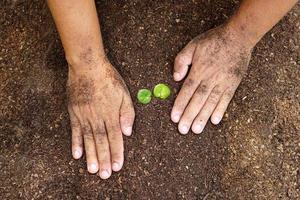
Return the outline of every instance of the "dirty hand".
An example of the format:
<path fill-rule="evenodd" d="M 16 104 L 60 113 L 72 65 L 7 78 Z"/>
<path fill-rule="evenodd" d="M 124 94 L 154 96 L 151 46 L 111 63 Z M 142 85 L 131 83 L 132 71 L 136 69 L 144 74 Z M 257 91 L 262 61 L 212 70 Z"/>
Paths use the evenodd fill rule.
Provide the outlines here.
<path fill-rule="evenodd" d="M 95 173 L 99 171 L 99 176 L 104 179 L 109 178 L 112 171 L 119 171 L 122 167 L 124 161 L 123 148 L 123 142 L 122 133 L 127 136 L 131 135 L 135 114 L 129 92 L 123 80 L 119 74 L 109 62 L 106 58 L 102 58 L 99 62 L 92 64 L 95 66 L 84 66 L 86 70 L 76 71 L 76 67 L 70 66 L 68 84 L 68 92 L 69 98 L 68 109 L 70 117 L 72 132 L 72 154 L 75 159 L 79 159 L 82 155 L 84 145 L 86 155 L 88 172 Z"/>
<path fill-rule="evenodd" d="M 174 77 L 175 81 L 181 81 L 187 74 L 189 65 L 191 65 L 191 69 L 176 99 L 172 110 L 171 117 L 172 121 L 178 124 L 179 132 L 186 135 L 191 128 L 194 133 L 198 134 L 202 132 L 209 118 L 213 124 L 218 124 L 221 120 L 236 90 L 247 70 L 251 55 L 252 46 L 243 44 L 243 40 L 232 30 L 227 29 L 225 26 L 220 26 L 205 33 L 193 39 L 177 56 L 175 60 L 174 73 Z"/>

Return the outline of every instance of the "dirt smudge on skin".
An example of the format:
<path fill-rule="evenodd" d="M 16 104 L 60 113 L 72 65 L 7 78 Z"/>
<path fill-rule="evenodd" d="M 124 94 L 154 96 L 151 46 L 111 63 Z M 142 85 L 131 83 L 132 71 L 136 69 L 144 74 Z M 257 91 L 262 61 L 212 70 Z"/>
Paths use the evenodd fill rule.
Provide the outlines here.
<path fill-rule="evenodd" d="M 99 127 L 101 126 L 97 126 L 95 130 L 95 135 L 103 136 L 107 134 L 106 130 L 104 126 L 103 124 L 103 126 Z"/>
<path fill-rule="evenodd" d="M 195 83 L 195 81 L 191 78 L 187 78 L 184 83 L 184 86 L 188 88 L 193 86 Z"/>
<path fill-rule="evenodd" d="M 208 91 L 208 86 L 205 84 L 200 84 L 200 85 L 196 91 L 199 95 L 202 95 L 207 93 Z"/>
<path fill-rule="evenodd" d="M 234 76 L 238 79 L 242 79 L 247 73 L 247 71 L 250 60 L 251 57 L 248 55 L 252 55 L 249 53 L 243 52 L 239 54 L 238 57 L 232 60 L 231 61 L 233 66 L 229 71 L 230 74 Z"/>
<path fill-rule="evenodd" d="M 72 82 L 68 83 L 67 88 L 68 98 L 70 106 L 71 105 L 84 105 L 89 103 L 92 102 L 93 99 L 95 94 L 95 84 L 93 80 L 86 77 L 87 76 L 81 75 L 80 77 L 76 77 L 76 82 Z"/>
<path fill-rule="evenodd" d="M 241 66 L 237 67 L 236 67 L 231 71 L 230 71 L 233 75 L 239 79 L 241 79 L 246 75 L 247 71 L 246 69 Z"/>
<path fill-rule="evenodd" d="M 129 94 L 129 91 L 126 85 L 126 84 L 121 76 L 117 70 L 112 66 L 108 68 L 106 68 L 105 74 L 106 78 L 114 80 L 113 81 L 113 83 L 115 86 L 120 85 L 124 91 L 128 94 Z M 109 62 L 108 59 L 107 62 Z"/>
<path fill-rule="evenodd" d="M 82 126 L 82 131 L 83 135 L 89 136 L 93 136 L 93 132 L 91 127 L 90 124 L 86 123 L 83 123 Z"/>
<path fill-rule="evenodd" d="M 85 65 L 89 66 L 95 62 L 94 53 L 91 47 L 86 47 L 88 48 L 84 48 L 82 52 L 80 53 L 79 58 L 81 62 Z"/>
<path fill-rule="evenodd" d="M 242 79 L 247 72 L 247 70 L 251 56 L 251 49 L 250 52 L 234 38 L 235 36 L 231 33 L 224 29 L 224 26 L 219 26 L 197 37 L 193 40 L 198 44 L 196 45 L 201 45 L 203 39 L 205 38 L 205 42 L 210 41 L 210 42 L 205 48 L 208 53 L 208 57 L 212 58 L 214 59 L 208 59 L 208 62 L 201 64 L 211 68 L 212 66 L 217 67 L 215 63 L 220 59 L 224 60 L 224 62 L 228 62 L 228 66 L 232 66 L 228 72 L 230 76 L 234 76 L 238 79 Z M 226 53 L 226 54 L 219 52 L 223 49 Z M 228 47 L 228 45 L 230 42 L 232 44 Z M 229 58 L 228 55 L 233 55 Z M 224 50 L 225 46 L 227 49 Z"/>

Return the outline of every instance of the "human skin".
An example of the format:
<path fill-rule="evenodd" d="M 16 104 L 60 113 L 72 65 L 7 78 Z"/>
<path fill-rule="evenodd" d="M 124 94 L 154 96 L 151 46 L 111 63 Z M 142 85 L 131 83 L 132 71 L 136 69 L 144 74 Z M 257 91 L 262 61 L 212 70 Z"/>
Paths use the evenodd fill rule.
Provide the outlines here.
<path fill-rule="evenodd" d="M 123 149 L 124 151 L 122 133 L 130 137 L 135 115 L 129 92 L 123 80 L 119 74 L 107 59 L 104 51 L 98 19 L 94 0 L 66 0 L 62 1 L 58 0 L 48 0 L 48 4 L 53 16 L 61 38 L 69 68 L 67 88 L 68 94 L 68 109 L 71 123 L 72 133 L 72 154 L 75 159 L 79 159 L 83 153 L 83 145 L 85 151 L 87 163 L 87 168 L 90 173 L 98 173 L 102 179 L 106 179 L 110 177 L 113 171 L 118 171 L 122 168 L 124 160 Z"/>
<path fill-rule="evenodd" d="M 94 0 L 66 0 L 62 1 L 56 0 L 48 0 L 48 4 L 53 16 L 61 38 L 69 66 L 68 90 L 69 98 L 68 110 L 70 117 L 72 132 L 72 153 L 74 158 L 78 159 L 82 156 L 84 144 L 87 161 L 87 168 L 90 173 L 98 173 L 103 180 L 109 177 L 113 171 L 119 171 L 122 167 L 124 161 L 122 132 L 126 135 L 131 135 L 133 123 L 135 115 L 130 95 L 124 82 L 118 73 L 106 58 L 103 46 L 98 18 Z M 211 119 L 214 124 L 219 123 L 242 78 L 246 73 L 251 55 L 251 50 L 260 39 L 297 1 L 287 0 L 244 0 L 237 12 L 228 23 L 207 32 L 193 39 L 178 55 L 175 60 L 174 75 L 175 81 L 180 81 L 187 75 L 188 67 L 192 65 L 191 72 L 187 77 L 173 107 L 171 117 L 174 122 L 179 122 L 179 131 L 184 134 L 188 132 L 191 126 L 194 133 L 200 133 L 211 115 Z"/>
<path fill-rule="evenodd" d="M 256 44 L 297 2 L 296 0 L 244 0 L 237 11 L 228 22 L 218 27 L 196 37 L 178 54 L 175 60 L 173 77 L 175 81 L 180 81 L 187 76 L 179 93 L 175 101 L 171 114 L 171 118 L 173 122 L 178 123 L 179 132 L 186 135 L 190 129 L 197 134 L 201 133 L 210 118 L 213 124 L 219 124 L 236 90 L 247 71 L 253 48 Z M 191 65 L 190 73 L 188 75 L 188 69 Z"/>

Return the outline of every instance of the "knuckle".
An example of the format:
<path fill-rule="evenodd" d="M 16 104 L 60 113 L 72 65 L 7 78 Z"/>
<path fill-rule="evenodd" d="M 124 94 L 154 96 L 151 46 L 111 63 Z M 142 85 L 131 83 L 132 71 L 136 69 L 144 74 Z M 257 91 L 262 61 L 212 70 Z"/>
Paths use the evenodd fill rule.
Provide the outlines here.
<path fill-rule="evenodd" d="M 117 132 L 118 128 L 118 125 L 116 124 L 112 124 L 111 123 L 110 128 L 112 132 Z"/>
<path fill-rule="evenodd" d="M 123 155 L 124 151 L 124 149 L 123 145 L 119 147 L 117 151 L 112 153 L 112 159 L 115 160 L 122 160 Z"/>
<path fill-rule="evenodd" d="M 221 94 L 222 92 L 221 87 L 222 86 L 218 85 L 213 89 L 212 94 L 217 96 Z"/>
<path fill-rule="evenodd" d="M 221 94 L 221 91 L 219 89 L 215 89 L 215 91 L 214 89 L 210 95 L 211 99 L 218 100 Z"/>
<path fill-rule="evenodd" d="M 84 134 L 83 136 L 85 140 L 93 140 L 94 138 L 93 134 L 91 133 L 87 133 L 89 134 Z"/>
<path fill-rule="evenodd" d="M 102 125 L 97 125 L 94 132 L 95 135 L 100 136 L 106 135 L 106 131 L 104 126 Z"/>
<path fill-rule="evenodd" d="M 188 87 L 188 88 L 193 86 L 195 84 L 195 80 L 191 78 L 187 78 L 184 83 L 184 87 Z"/>
<path fill-rule="evenodd" d="M 226 100 L 231 100 L 234 95 L 234 91 L 230 90 L 226 92 L 225 93 L 224 95 Z"/>
<path fill-rule="evenodd" d="M 181 53 L 180 53 L 176 56 L 175 61 L 175 63 L 180 64 L 178 65 L 183 64 L 184 64 L 185 60 L 185 58 L 183 54 Z"/>
<path fill-rule="evenodd" d="M 112 129 L 112 133 L 115 137 L 120 138 L 118 137 L 122 136 L 122 133 L 120 128 L 114 128 Z"/>
<path fill-rule="evenodd" d="M 105 151 L 105 148 L 101 148 L 103 145 L 104 147 L 104 142 L 103 138 L 99 137 L 96 137 L 95 139 L 95 143 L 99 151 L 101 152 Z"/>
<path fill-rule="evenodd" d="M 204 94 L 208 93 L 208 85 L 206 84 L 202 84 L 197 88 L 196 93 L 199 94 Z"/>
<path fill-rule="evenodd" d="M 102 157 L 106 156 L 105 155 L 110 153 L 109 151 L 109 147 L 108 142 L 107 144 L 103 138 L 97 138 L 95 141 L 96 146 L 97 150 L 99 153 L 99 158 Z"/>
<path fill-rule="evenodd" d="M 208 103 L 213 104 L 217 104 L 219 100 L 219 95 L 215 94 L 211 94 L 209 98 L 208 99 Z"/>
<path fill-rule="evenodd" d="M 116 132 L 112 133 L 109 133 L 110 137 L 109 135 L 109 142 L 112 143 L 118 147 L 119 149 L 118 145 L 119 147 L 119 144 L 123 143 L 122 136 L 122 132 Z"/>
<path fill-rule="evenodd" d="M 209 103 L 214 104 L 218 103 L 220 95 L 220 92 L 214 91 L 216 92 L 212 92 L 209 97 L 208 100 Z"/>
<path fill-rule="evenodd" d="M 129 123 L 131 123 L 135 118 L 135 111 L 133 110 L 128 113 L 128 117 L 123 120 Z"/>
<path fill-rule="evenodd" d="M 74 131 L 72 131 L 72 140 L 75 142 L 81 141 L 80 140 L 82 137 L 82 135 L 80 131 L 78 130 Z"/>
<path fill-rule="evenodd" d="M 108 126 L 108 130 L 109 134 L 111 134 L 112 136 L 119 137 L 117 136 L 122 135 L 121 131 L 120 126 L 119 124 L 111 124 Z"/>
<path fill-rule="evenodd" d="M 175 101 L 173 108 L 173 112 L 180 113 L 182 113 L 187 105 L 186 101 L 185 103 L 181 96 L 178 96 Z"/>
<path fill-rule="evenodd" d="M 93 137 L 93 133 L 91 127 L 87 124 L 83 124 L 82 127 L 82 131 L 84 136 L 87 137 Z"/>
<path fill-rule="evenodd" d="M 70 120 L 71 127 L 73 131 L 75 131 L 79 129 L 80 128 L 80 124 L 78 120 Z"/>
<path fill-rule="evenodd" d="M 213 104 L 219 103 L 218 102 L 219 98 L 218 100 L 217 96 L 210 96 L 208 100 L 208 103 Z"/>
<path fill-rule="evenodd" d="M 129 108 L 129 109 L 123 112 L 121 116 L 123 116 L 123 118 L 127 119 L 131 119 L 135 117 L 135 110 L 133 108 Z"/>
<path fill-rule="evenodd" d="M 103 166 L 103 165 L 107 165 L 110 164 L 110 159 L 109 152 L 106 150 L 103 151 L 101 156 L 99 156 L 99 164 Z"/>
<path fill-rule="evenodd" d="M 105 143 L 106 138 L 105 140 L 106 136 L 107 138 L 106 131 L 104 124 L 102 125 L 101 124 L 97 125 L 94 129 L 93 134 L 94 134 L 95 142 L 97 146 L 97 148 L 102 147 L 105 149 L 106 148 Z"/>

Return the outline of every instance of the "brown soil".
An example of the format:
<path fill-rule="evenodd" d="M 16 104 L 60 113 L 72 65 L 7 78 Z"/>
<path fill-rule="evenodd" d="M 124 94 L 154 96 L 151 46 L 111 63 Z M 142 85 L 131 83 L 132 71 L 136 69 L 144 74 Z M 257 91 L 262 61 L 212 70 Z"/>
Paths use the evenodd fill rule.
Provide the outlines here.
<path fill-rule="evenodd" d="M 203 134 L 199 136 L 192 134 L 181 136 L 177 131 L 176 125 L 171 122 L 169 115 L 175 95 L 167 101 L 154 101 L 146 106 L 139 105 L 133 97 L 137 115 L 133 137 L 126 138 L 125 167 L 120 173 L 116 173 L 108 180 L 102 180 L 95 175 L 88 174 L 85 167 L 85 158 L 78 161 L 72 160 L 70 148 L 70 128 L 66 105 L 66 78 L 67 70 L 62 47 L 49 12 L 44 1 L 6 0 L 0 2 L 0 170 L 0 199 L 171 199 L 300 199 L 300 193 L 300 60 L 300 3 L 255 47 L 248 75 L 242 83 L 229 108 L 224 121 L 218 126 L 208 125 Z M 195 1 L 145 1 L 131 0 L 120 3 L 109 1 L 97 1 L 105 45 L 109 58 L 124 78 L 134 98 L 138 88 L 151 87 L 160 82 L 166 82 L 174 88 L 174 94 L 178 92 L 180 85 L 174 82 L 171 75 L 174 57 L 187 42 L 197 35 L 224 22 L 239 4 L 235 0 Z"/>

